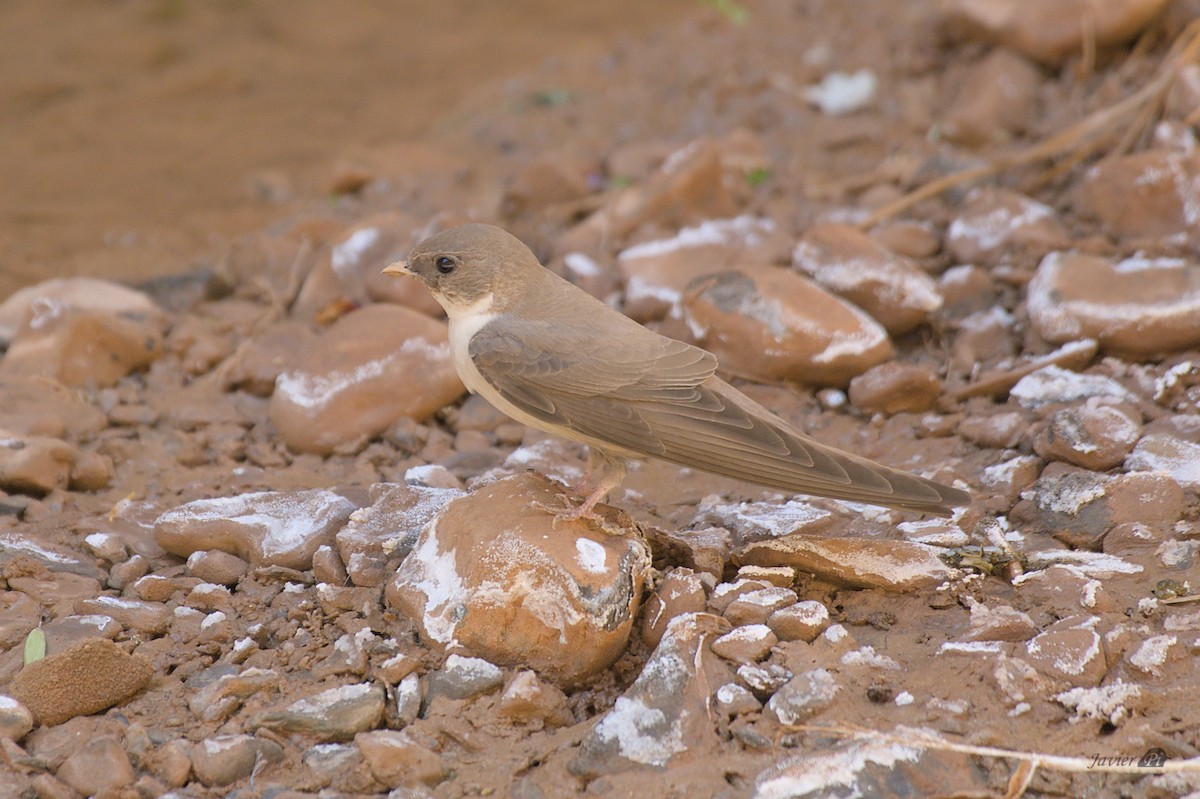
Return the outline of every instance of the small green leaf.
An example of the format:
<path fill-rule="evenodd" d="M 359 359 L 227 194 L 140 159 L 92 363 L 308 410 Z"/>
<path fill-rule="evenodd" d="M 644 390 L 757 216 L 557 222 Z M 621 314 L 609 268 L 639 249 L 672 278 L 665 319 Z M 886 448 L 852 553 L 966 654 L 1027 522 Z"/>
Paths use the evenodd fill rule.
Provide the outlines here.
<path fill-rule="evenodd" d="M 532 96 L 532 100 L 535 105 L 546 107 L 558 107 L 566 105 L 574 101 L 576 97 L 576 93 L 569 89 L 557 88 L 555 89 L 549 89 L 537 92 Z"/>
<path fill-rule="evenodd" d="M 43 630 L 39 627 L 30 631 L 25 640 L 23 657 L 24 665 L 28 665 L 45 657 L 46 651 L 46 639 Z"/>
<path fill-rule="evenodd" d="M 746 180 L 751 187 L 757 187 L 767 182 L 773 174 L 769 168 L 755 168 L 750 170 L 746 174 Z"/>
<path fill-rule="evenodd" d="M 744 6 L 734 0 L 701 0 L 702 4 L 710 7 L 727 18 L 733 24 L 739 26 L 744 26 L 749 20 L 749 10 Z"/>

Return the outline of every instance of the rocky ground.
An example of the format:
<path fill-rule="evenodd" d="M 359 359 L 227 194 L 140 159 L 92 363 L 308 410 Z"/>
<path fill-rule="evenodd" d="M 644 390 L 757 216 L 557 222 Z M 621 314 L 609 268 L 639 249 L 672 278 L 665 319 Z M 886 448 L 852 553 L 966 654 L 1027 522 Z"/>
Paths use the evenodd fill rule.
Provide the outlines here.
<path fill-rule="evenodd" d="M 1196 139 L 1200 90 L 1194 2 L 1130 1 L 1082 17 L 1070 2 L 716 4 L 655 36 L 624 40 L 602 56 L 557 60 L 468 102 L 420 142 L 383 146 L 339 170 L 325 199 L 242 240 L 211 267 L 134 286 L 80 278 L 42 283 L 10 296 L 0 314 L 0 796 L 573 796 L 1188 796 L 1200 791 L 1198 682 L 1200 551 L 1200 160 Z M 416 286 L 377 274 L 427 233 L 470 218 L 503 225 L 527 241 L 549 266 L 647 325 L 713 350 L 746 392 L 823 441 L 971 490 L 975 501 L 949 519 L 787 496 L 654 462 L 636 468 L 599 521 L 558 522 L 546 511 L 584 471 L 584 451 L 510 421 L 465 392 L 452 369 L 439 308 Z"/>

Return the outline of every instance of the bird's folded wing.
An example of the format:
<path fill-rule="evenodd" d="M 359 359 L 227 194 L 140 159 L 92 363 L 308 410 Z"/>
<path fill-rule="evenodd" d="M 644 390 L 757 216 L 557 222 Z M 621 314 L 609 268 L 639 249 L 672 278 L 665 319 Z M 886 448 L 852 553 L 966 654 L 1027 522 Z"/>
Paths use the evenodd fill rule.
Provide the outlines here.
<path fill-rule="evenodd" d="M 641 328 L 624 347 L 605 347 L 605 341 L 563 341 L 561 326 L 553 340 L 548 337 L 548 328 L 525 324 L 517 331 L 489 324 L 473 337 L 468 351 L 482 376 L 506 399 L 525 412 L 552 425 L 566 427 L 582 437 L 671 462 L 790 491 L 941 513 L 970 499 L 964 492 L 821 445 L 714 376 L 716 361 L 710 353 Z"/>

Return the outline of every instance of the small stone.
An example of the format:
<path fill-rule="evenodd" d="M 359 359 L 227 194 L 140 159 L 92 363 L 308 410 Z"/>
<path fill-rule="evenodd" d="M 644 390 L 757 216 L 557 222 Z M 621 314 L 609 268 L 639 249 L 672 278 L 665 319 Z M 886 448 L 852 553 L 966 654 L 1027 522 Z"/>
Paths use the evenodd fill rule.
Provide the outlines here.
<path fill-rule="evenodd" d="M 42 616 L 40 604 L 22 591 L 5 591 L 0 593 L 0 649 L 7 650 L 23 642 L 28 634 L 40 625 Z"/>
<path fill-rule="evenodd" d="M 1117 403 L 1125 402 L 1136 403 L 1136 397 L 1117 381 L 1107 376 L 1096 374 L 1082 374 L 1055 366 L 1046 366 L 1021 378 L 1010 391 L 1010 397 L 1026 408 L 1033 409 L 1056 403 L 1077 403 L 1094 398 L 1096 402 Z"/>
<path fill-rule="evenodd" d="M 1038 334 L 1051 342 L 1065 342 L 1087 337 L 1097 339 L 1107 350 L 1142 356 L 1187 349 L 1200 344 L 1200 265 L 1180 258 L 1129 258 L 1115 264 L 1103 257 L 1070 252 L 1052 252 L 1042 260 L 1028 288 L 1027 304 L 1031 321 Z"/>
<path fill-rule="evenodd" d="M 135 778 L 135 773 L 127 755 L 118 742 L 109 736 L 88 743 L 69 756 L 55 774 L 58 778 L 85 796 L 93 796 L 109 791 L 115 791 L 132 783 Z"/>
<path fill-rule="evenodd" d="M 373 776 L 387 787 L 396 788 L 417 784 L 436 785 L 448 775 L 438 754 L 417 743 L 405 731 L 380 730 L 369 732 L 361 732 L 354 737 L 354 743 L 361 750 Z"/>
<path fill-rule="evenodd" d="M 30 318 L 53 309 L 68 308 L 97 311 L 154 321 L 165 326 L 167 317 L 163 309 L 146 294 L 110 281 L 86 277 L 53 279 L 17 290 L 0 305 L 0 343 L 9 344 Z"/>
<path fill-rule="evenodd" d="M 1178 484 L 1193 491 L 1200 490 L 1200 445 L 1169 435 L 1156 433 L 1143 437 L 1125 460 L 1125 468 L 1131 471 L 1141 471 L 1162 472 L 1168 475 Z"/>
<path fill-rule="evenodd" d="M 313 554 L 320 545 L 334 543 L 334 535 L 346 522 L 355 508 L 354 504 L 339 494 L 320 489 L 290 492 L 257 492 L 231 497 L 196 500 L 162 514 L 154 524 L 155 541 L 167 551 L 185 558 L 197 551 L 216 549 L 236 555 L 257 566 L 275 566 L 303 570 L 311 569 Z"/>
<path fill-rule="evenodd" d="M 171 610 L 161 603 L 107 596 L 100 596 L 93 599 L 84 599 L 76 602 L 74 608 L 77 613 L 109 616 L 126 628 L 140 631 L 154 636 L 166 633 L 171 621 Z"/>
<path fill-rule="evenodd" d="M 737 569 L 737 579 L 759 580 L 781 588 L 792 588 L 796 580 L 796 570 L 787 566 L 779 566 L 773 567 L 753 565 L 743 565 Z"/>
<path fill-rule="evenodd" d="M 772 613 L 765 622 L 781 641 L 801 640 L 810 643 L 827 628 L 830 622 L 829 612 L 823 603 L 813 600 L 805 600 L 789 606 L 781 608 Z"/>
<path fill-rule="evenodd" d="M 253 728 L 264 727 L 276 731 L 311 735 L 325 741 L 344 741 L 354 737 L 357 733 L 377 727 L 383 717 L 385 698 L 383 686 L 371 683 L 358 683 L 330 688 L 308 698 L 295 701 L 282 710 L 268 711 L 258 715 L 249 725 Z"/>
<path fill-rule="evenodd" d="M 873 367 L 850 381 L 849 398 L 854 406 L 868 413 L 882 413 L 889 415 L 903 412 L 918 413 L 926 411 L 933 407 L 942 390 L 942 384 L 933 369 L 928 366 L 893 361 Z"/>
<path fill-rule="evenodd" d="M 206 738 L 193 746 L 191 752 L 191 766 L 197 778 L 206 786 L 217 787 L 228 785 L 251 776 L 261 762 L 272 763 L 281 761 L 284 755 L 282 747 L 273 741 L 249 735 L 222 735 Z"/>
<path fill-rule="evenodd" d="M 995 264 L 1016 254 L 1027 254 L 1037 257 L 1066 245 L 1070 239 L 1064 226 L 1052 208 L 1010 190 L 988 187 L 974 189 L 968 194 L 962 211 L 951 223 L 947 231 L 947 249 L 959 262 Z"/>
<path fill-rule="evenodd" d="M 376 672 L 377 676 L 389 685 L 395 685 L 421 667 L 421 660 L 417 655 L 407 652 L 400 652 L 386 660 L 378 666 Z"/>
<path fill-rule="evenodd" d="M 456 700 L 467 699 L 497 689 L 504 684 L 504 672 L 497 666 L 481 658 L 463 656 L 456 654 L 451 654 L 441 669 L 433 672 L 429 678 L 428 695 L 431 701 L 433 697 L 442 696 Z"/>
<path fill-rule="evenodd" d="M 72 467 L 78 456 L 76 448 L 58 439 L 38 436 L 24 436 L 5 430 L 0 430 L 0 490 L 41 496 L 57 488 L 67 488 Z"/>
<path fill-rule="evenodd" d="M 645 665 L 640 675 L 582 741 L 578 753 L 569 765 L 570 772 L 585 778 L 627 770 L 636 765 L 663 768 L 677 755 L 690 749 L 716 745 L 715 734 L 707 714 L 710 698 L 709 682 L 723 683 L 722 675 L 731 675 L 721 661 L 712 657 L 705 645 L 711 636 L 727 629 L 724 620 L 707 614 L 689 614 L 675 619 Z"/>
<path fill-rule="evenodd" d="M 57 725 L 77 716 L 94 714 L 125 701 L 140 692 L 150 681 L 152 674 L 150 663 L 142 656 L 127 654 L 107 638 L 94 638 L 82 641 L 65 650 L 28 664 L 13 678 L 8 687 L 10 695 L 26 706 L 40 725 Z"/>
<path fill-rule="evenodd" d="M 743 593 L 727 605 L 722 614 L 735 626 L 763 624 L 772 613 L 780 609 L 796 603 L 799 599 L 793 589 L 772 586 Z"/>
<path fill-rule="evenodd" d="M 313 556 L 313 574 L 315 582 L 339 587 L 346 586 L 350 581 L 349 575 L 340 555 L 336 549 L 328 545 L 319 546 Z"/>
<path fill-rule="evenodd" d="M 101 310 L 88 310 L 50 303 L 34 303 L 28 322 L 17 333 L 0 363 L 0 376 L 26 379 L 48 378 L 69 386 L 111 386 L 127 374 L 147 367 L 163 354 L 162 322 Z"/>
<path fill-rule="evenodd" d="M 216 611 L 232 611 L 232 594 L 226 586 L 209 583 L 200 583 L 192 589 L 182 603 L 188 607 L 207 612 Z"/>
<path fill-rule="evenodd" d="M 937 254 L 941 248 L 941 243 L 931 224 L 927 222 L 907 220 L 886 223 L 872 229 L 868 235 L 887 250 L 903 257 L 918 259 L 929 258 Z"/>
<path fill-rule="evenodd" d="M 170 600 L 176 593 L 189 591 L 201 582 L 198 578 L 190 577 L 167 577 L 157 574 L 151 574 L 137 578 L 132 584 L 132 594 L 137 598 L 147 602 L 161 603 Z"/>
<path fill-rule="evenodd" d="M 96 452 L 80 452 L 71 467 L 69 482 L 69 486 L 72 490 L 81 491 L 98 491 L 106 487 L 112 479 L 114 472 L 114 465 L 112 459 L 106 455 Z"/>
<path fill-rule="evenodd" d="M 282 372 L 314 343 L 316 336 L 310 325 L 294 320 L 283 320 L 266 327 L 243 341 L 231 356 L 223 362 L 218 373 L 221 388 L 227 391 L 238 390 L 260 397 L 268 397 L 274 392 L 277 379 Z"/>
<path fill-rule="evenodd" d="M 800 275 L 786 269 L 773 267 L 756 270 L 753 277 L 739 272 L 724 272 L 698 280 L 686 291 L 681 304 L 682 318 L 698 344 L 717 355 L 724 368 L 739 376 L 762 381 L 786 381 L 843 386 L 853 377 L 893 356 L 894 351 L 886 332 L 867 314 Z"/>
<path fill-rule="evenodd" d="M 932 547 L 909 542 L 896 541 L 792 536 L 748 545 L 738 555 L 739 562 L 761 565 L 788 565 L 836 583 L 865 588 L 879 588 L 901 592 L 939 585 L 952 575 L 952 570 L 941 561 Z"/>
<path fill-rule="evenodd" d="M 538 507 L 560 503 L 559 489 L 538 473 L 527 472 L 493 482 L 449 503 L 422 531 L 412 552 L 386 588 L 387 603 L 415 621 L 421 637 L 429 645 L 442 649 L 452 642 L 495 664 L 526 666 L 557 683 L 574 685 L 600 672 L 622 654 L 639 607 L 642 581 L 649 563 L 649 551 L 630 521 L 601 506 L 604 523 L 583 519 L 564 523 Z"/>
<path fill-rule="evenodd" d="M 1027 641 L 1037 633 L 1037 627 L 1028 615 L 1007 605 L 986 605 L 981 602 L 976 602 L 970 605 L 970 629 L 966 636 L 967 641 L 1011 641 L 1016 642 Z"/>
<path fill-rule="evenodd" d="M 731 219 L 709 220 L 696 227 L 685 228 L 673 237 L 645 242 L 621 251 L 617 261 L 625 286 L 624 313 L 640 322 L 662 319 L 679 303 L 687 286 L 694 280 L 707 275 L 734 270 L 752 272 L 770 266 L 780 248 L 775 224 L 770 219 L 742 216 Z"/>
<path fill-rule="evenodd" d="M 450 360 L 446 324 L 405 308 L 384 304 L 368 306 L 341 317 L 278 378 L 269 409 L 269 419 L 289 448 L 297 452 L 331 454 L 336 448 L 378 436 L 402 416 L 422 421 L 457 398 L 465 391 Z M 419 380 L 410 379 L 415 373 L 423 377 Z"/>
<path fill-rule="evenodd" d="M 18 742 L 33 729 L 34 721 L 32 713 L 20 702 L 10 696 L 0 695 L 0 738 Z"/>
<path fill-rule="evenodd" d="M 760 698 L 768 698 L 794 677 L 792 672 L 780 665 L 772 663 L 764 664 L 747 663 L 738 667 L 737 676 L 747 688 Z"/>
<path fill-rule="evenodd" d="M 222 721 L 238 710 L 246 699 L 264 691 L 278 691 L 284 681 L 275 670 L 251 667 L 236 673 L 224 674 L 205 684 L 188 697 L 188 707 L 197 718 L 204 722 Z"/>
<path fill-rule="evenodd" d="M 701 612 L 705 610 L 707 598 L 704 584 L 700 577 L 690 569 L 676 567 L 670 570 L 664 577 L 658 588 L 645 603 L 644 616 L 643 639 L 649 646 L 656 646 L 672 619 L 687 613 Z"/>
<path fill-rule="evenodd" d="M 668 554 L 668 558 L 678 565 L 720 580 L 730 556 L 731 540 L 729 531 L 720 527 L 683 531 L 663 530 L 653 527 L 649 532 L 649 538 L 656 554 L 661 550 Z"/>
<path fill-rule="evenodd" d="M 751 624 L 738 627 L 713 641 L 711 647 L 713 653 L 728 660 L 740 663 L 761 661 L 778 642 L 778 638 L 770 628 L 763 624 Z"/>
<path fill-rule="evenodd" d="M 994 414 L 964 417 L 960 422 L 956 431 L 959 435 L 981 447 L 997 449 L 1014 449 L 1030 425 L 1024 414 L 1017 412 L 1006 412 Z"/>
<path fill-rule="evenodd" d="M 795 676 L 776 691 L 766 705 L 765 714 L 779 723 L 785 725 L 794 725 L 803 723 L 819 713 L 833 701 L 840 689 L 837 679 L 827 669 L 815 669 Z"/>
<path fill-rule="evenodd" d="M 503 212 L 508 217 L 518 216 L 557 204 L 579 199 L 590 194 L 589 175 L 597 172 L 597 165 L 587 159 L 572 157 L 560 152 L 542 154 L 524 166 L 516 173 L 507 187 L 501 200 Z"/>
<path fill-rule="evenodd" d="M 1078 406 L 1059 411 L 1051 416 L 1046 426 L 1034 440 L 1034 450 L 1045 459 L 1065 461 L 1093 471 L 1104 471 L 1122 463 L 1140 437 L 1141 423 L 1120 410 L 1109 406 Z"/>
<path fill-rule="evenodd" d="M 986 795 L 990 789 L 985 775 L 981 773 L 970 756 L 891 741 L 868 740 L 840 743 L 828 748 L 807 751 L 803 754 L 779 761 L 762 771 L 755 780 L 755 798 L 786 797 L 790 799 L 821 799 L 834 796 L 859 797 L 968 796 Z M 838 783 L 832 794 L 827 788 L 830 775 L 836 775 Z"/>
<path fill-rule="evenodd" d="M 948 140 L 969 146 L 980 146 L 1005 142 L 1017 134 L 1025 133 L 1032 125 L 1038 114 L 1038 95 L 1043 75 L 1033 64 L 1009 50 L 997 48 L 988 53 L 977 64 L 971 65 L 960 90 L 948 108 L 941 126 L 942 134 Z M 961 261 L 971 261 L 976 259 L 955 255 Z"/>
<path fill-rule="evenodd" d="M 989 43 L 998 44 L 1024 54 L 1049 67 L 1059 67 L 1071 56 L 1080 53 L 1085 41 L 1096 47 L 1105 48 L 1134 39 L 1147 24 L 1155 18 L 1166 4 L 1166 0 L 1130 0 L 1126 2 L 1105 3 L 1095 7 L 1081 3 L 1044 3 L 1039 0 L 951 0 L 943 9 L 948 28 L 954 33 Z"/>
<path fill-rule="evenodd" d="M 769 582 L 754 579 L 738 578 L 733 582 L 720 584 L 715 587 L 708 599 L 708 605 L 712 612 L 719 614 L 724 614 L 729 605 L 744 595 L 752 592 L 769 589 L 773 587 Z"/>
<path fill-rule="evenodd" d="M 714 697 L 714 704 L 717 710 L 730 717 L 758 712 L 763 704 L 746 688 L 736 683 L 727 683 L 716 690 Z"/>
<path fill-rule="evenodd" d="M 1200 155 L 1166 148 L 1157 148 L 1101 160 L 1087 170 L 1079 190 L 1079 207 L 1082 212 L 1095 216 L 1113 237 L 1154 238 L 1185 236 L 1194 231 L 1198 221 L 1197 204 L 1200 200 Z M 1137 285 L 1136 280 L 1109 278 L 1115 284 Z M 1117 293 L 1110 296 L 1120 297 L 1120 289 L 1113 285 Z M 1169 301 L 1170 296 L 1160 295 L 1162 301 Z M 1094 284 L 1084 288 L 1097 289 Z"/>
<path fill-rule="evenodd" d="M 892 253 L 854 226 L 822 222 L 810 228 L 797 244 L 793 252 L 793 267 L 812 277 L 823 286 L 867 312 L 892 335 L 902 335 L 924 323 L 929 315 L 941 307 L 943 299 L 935 281 L 907 259 Z"/>
<path fill-rule="evenodd" d="M 150 750 L 143 761 L 145 767 L 170 788 L 179 788 L 186 784 L 191 773 L 192 765 L 187 746 L 182 740 L 170 740 Z"/>
<path fill-rule="evenodd" d="M 525 670 L 517 672 L 505 687 L 498 706 L 500 715 L 515 722 L 527 724 L 534 721 L 540 721 L 549 727 L 568 726 L 574 723 L 574 717 L 570 710 L 566 695 L 556 687 L 538 678 L 534 672 Z"/>
<path fill-rule="evenodd" d="M 1039 672 L 1074 686 L 1093 687 L 1100 683 L 1108 669 L 1101 637 L 1095 628 L 1099 621 L 1098 617 L 1074 617 L 1064 618 L 1026 643 L 1026 658 Z"/>
<path fill-rule="evenodd" d="M 424 699 L 419 675 L 412 673 L 402 679 L 396 686 L 395 692 L 394 723 L 390 721 L 388 726 L 406 726 L 418 718 Z"/>
<path fill-rule="evenodd" d="M 209 583 L 226 586 L 233 586 L 249 571 L 249 564 L 241 558 L 219 550 L 199 550 L 189 555 L 187 561 L 188 570 L 196 577 Z"/>

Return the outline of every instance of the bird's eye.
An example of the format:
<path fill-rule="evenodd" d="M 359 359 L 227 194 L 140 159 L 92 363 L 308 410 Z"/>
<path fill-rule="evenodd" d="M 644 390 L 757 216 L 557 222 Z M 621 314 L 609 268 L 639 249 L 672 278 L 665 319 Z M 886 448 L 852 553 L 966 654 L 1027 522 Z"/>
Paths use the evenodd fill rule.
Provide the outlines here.
<path fill-rule="evenodd" d="M 456 267 L 455 260 L 447 256 L 441 256 L 436 259 L 435 264 L 438 272 L 442 274 L 448 274 L 454 271 Z"/>

